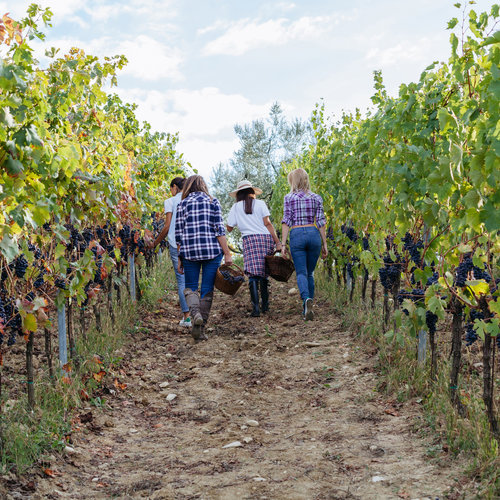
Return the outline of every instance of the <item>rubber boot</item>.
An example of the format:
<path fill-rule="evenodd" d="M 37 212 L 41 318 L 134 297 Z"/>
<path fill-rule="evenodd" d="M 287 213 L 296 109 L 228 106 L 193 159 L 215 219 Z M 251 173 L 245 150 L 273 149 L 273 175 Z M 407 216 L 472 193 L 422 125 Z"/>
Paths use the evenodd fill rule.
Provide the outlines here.
<path fill-rule="evenodd" d="M 208 292 L 204 297 L 200 299 L 200 311 L 203 318 L 202 332 L 201 333 L 200 340 L 207 340 L 208 338 L 205 331 L 205 327 L 208 321 L 209 316 L 212 305 L 213 297 L 213 292 Z"/>
<path fill-rule="evenodd" d="M 255 279 L 250 279 L 249 283 L 249 287 L 250 293 L 253 309 L 251 315 L 253 317 L 259 317 L 260 315 L 259 298 L 259 292 L 258 281 Z"/>
<path fill-rule="evenodd" d="M 269 311 L 269 289 L 268 287 L 269 283 L 268 278 L 263 277 L 265 278 L 260 278 L 260 283 L 261 305 L 261 313 L 265 313 Z"/>
<path fill-rule="evenodd" d="M 190 313 L 192 320 L 192 329 L 191 334 L 196 343 L 199 341 L 202 333 L 203 318 L 200 311 L 200 300 L 198 292 L 192 290 L 188 288 L 184 288 L 184 293 L 188 307 L 189 307 Z"/>

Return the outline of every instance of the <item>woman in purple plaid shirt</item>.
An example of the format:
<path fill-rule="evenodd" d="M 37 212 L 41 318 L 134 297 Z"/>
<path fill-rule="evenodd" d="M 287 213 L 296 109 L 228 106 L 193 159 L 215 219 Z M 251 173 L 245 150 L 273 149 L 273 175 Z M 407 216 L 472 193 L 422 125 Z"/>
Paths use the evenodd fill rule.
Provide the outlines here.
<path fill-rule="evenodd" d="M 204 328 L 207 323 L 212 304 L 215 279 L 223 254 L 226 264 L 232 264 L 232 259 L 225 235 L 221 206 L 218 200 L 210 196 L 205 182 L 201 176 L 194 175 L 185 180 L 182 195 L 182 199 L 177 208 L 175 234 L 179 257 L 178 268 L 179 272 L 185 274 L 185 285 L 184 294 L 190 311 L 192 326 L 192 335 L 196 342 L 207 339 Z M 198 292 L 199 284 L 200 270 L 202 275 L 200 292 Z"/>
<path fill-rule="evenodd" d="M 328 254 L 325 226 L 326 220 L 323 208 L 323 201 L 320 195 L 311 192 L 308 174 L 304 169 L 300 168 L 289 173 L 288 180 L 292 191 L 284 197 L 284 213 L 282 223 L 282 244 L 284 248 L 290 231 L 290 250 L 295 267 L 297 282 L 303 303 L 303 316 L 305 320 L 311 320 L 315 317 L 312 308 L 315 288 L 314 277 L 314 272 L 320 253 L 325 260 Z"/>
<path fill-rule="evenodd" d="M 264 201 L 256 199 L 256 195 L 261 194 L 262 190 L 253 186 L 247 179 L 238 183 L 236 190 L 228 194 L 238 200 L 231 209 L 227 221 L 227 229 L 230 233 L 234 227 L 239 227 L 243 237 L 243 252 L 245 273 L 249 276 L 249 287 L 253 310 L 251 316 L 256 317 L 260 316 L 260 312 L 266 313 L 269 309 L 268 279 L 265 269 L 265 256 L 273 253 L 275 248 L 281 252 L 281 244 L 274 228 L 270 220 L 270 214 L 267 206 Z M 262 303 L 259 305 L 259 283 Z"/>

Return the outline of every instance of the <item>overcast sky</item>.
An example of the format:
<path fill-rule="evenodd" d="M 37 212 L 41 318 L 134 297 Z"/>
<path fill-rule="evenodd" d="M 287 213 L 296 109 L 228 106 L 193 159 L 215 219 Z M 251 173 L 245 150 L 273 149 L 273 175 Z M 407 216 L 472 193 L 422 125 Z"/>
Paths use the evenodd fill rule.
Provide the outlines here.
<path fill-rule="evenodd" d="M 75 45 L 97 56 L 124 54 L 130 61 L 119 77 L 118 93 L 125 101 L 138 103 L 138 118 L 149 121 L 155 130 L 180 133 L 179 149 L 187 160 L 205 176 L 220 161 L 225 162 L 239 146 L 232 126 L 266 116 L 272 103 L 278 100 L 289 117 L 308 118 L 315 104 L 323 97 L 328 114 L 338 115 L 342 109 L 367 108 L 372 94 L 372 72 L 381 68 L 389 92 L 396 93 L 400 83 L 417 80 L 421 71 L 434 60 L 447 60 L 449 53 L 447 21 L 462 14 L 453 5 L 458 0 L 302 0 L 290 1 L 268 0 L 47 0 L 39 3 L 54 11 L 53 27 L 47 30 L 46 44 L 66 50 Z M 16 19 L 24 15 L 30 0 L 0 0 L 0 15 L 8 12 Z M 476 0 L 475 11 L 490 10 L 494 1 Z"/>

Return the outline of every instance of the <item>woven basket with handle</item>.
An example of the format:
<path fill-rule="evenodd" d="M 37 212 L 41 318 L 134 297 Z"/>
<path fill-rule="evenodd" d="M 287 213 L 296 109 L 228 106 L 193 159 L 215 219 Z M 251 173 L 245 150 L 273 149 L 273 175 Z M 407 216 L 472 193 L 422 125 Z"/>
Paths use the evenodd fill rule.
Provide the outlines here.
<path fill-rule="evenodd" d="M 224 264 L 219 267 L 216 274 L 215 283 L 215 287 L 220 291 L 226 294 L 230 295 L 234 295 L 242 285 L 244 281 L 232 282 L 224 278 L 220 271 L 227 271 L 233 276 L 244 276 L 244 272 L 240 267 L 233 263 L 234 264 Z"/>
<path fill-rule="evenodd" d="M 276 251 L 273 255 L 269 255 L 265 257 L 266 269 L 267 274 L 277 281 L 283 282 L 287 282 L 290 277 L 293 273 L 295 269 L 294 265 L 291 259 L 281 256 L 276 255 Z"/>

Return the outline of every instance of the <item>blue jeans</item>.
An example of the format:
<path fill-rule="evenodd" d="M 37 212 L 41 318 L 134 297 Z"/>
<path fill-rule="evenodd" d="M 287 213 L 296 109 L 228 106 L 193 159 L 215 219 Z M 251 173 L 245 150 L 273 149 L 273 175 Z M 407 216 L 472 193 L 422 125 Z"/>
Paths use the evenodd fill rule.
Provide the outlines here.
<path fill-rule="evenodd" d="M 308 298 L 313 298 L 315 290 L 314 277 L 314 270 L 321 252 L 321 237 L 319 231 L 316 227 L 311 226 L 309 227 L 301 227 L 292 229 L 290 233 L 290 249 L 296 272 L 297 283 L 303 302 Z"/>
<path fill-rule="evenodd" d="M 201 283 L 200 299 L 202 298 L 208 293 L 214 291 L 214 284 L 217 271 L 222 259 L 222 251 L 219 255 L 212 259 L 208 260 L 194 261 L 186 259 L 183 259 L 183 263 L 185 279 L 185 287 L 194 291 L 198 290 L 200 270 L 202 274 Z"/>
<path fill-rule="evenodd" d="M 183 313 L 189 312 L 189 308 L 188 308 L 184 294 L 185 282 L 185 275 L 178 272 L 178 253 L 177 248 L 168 243 L 169 254 L 172 261 L 177 282 L 179 300 L 181 309 Z"/>

